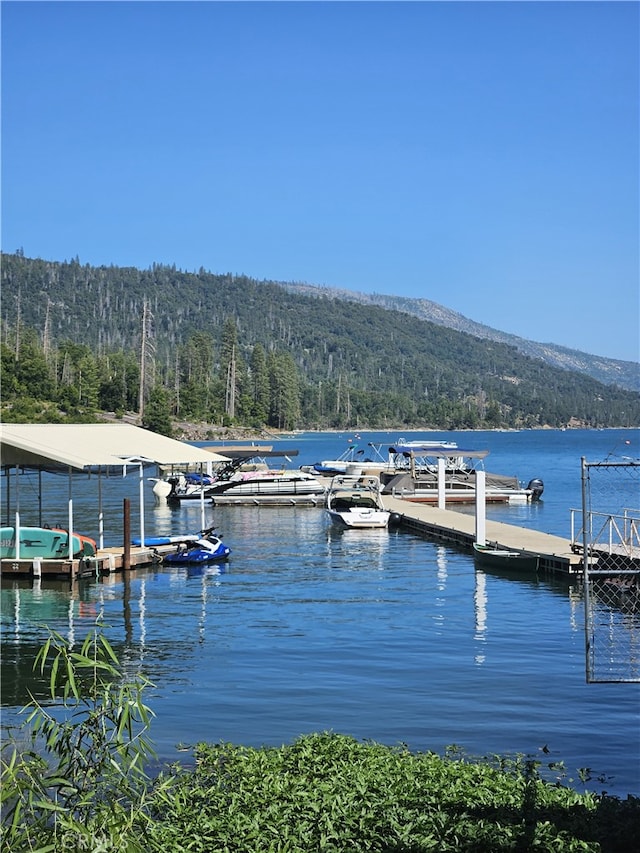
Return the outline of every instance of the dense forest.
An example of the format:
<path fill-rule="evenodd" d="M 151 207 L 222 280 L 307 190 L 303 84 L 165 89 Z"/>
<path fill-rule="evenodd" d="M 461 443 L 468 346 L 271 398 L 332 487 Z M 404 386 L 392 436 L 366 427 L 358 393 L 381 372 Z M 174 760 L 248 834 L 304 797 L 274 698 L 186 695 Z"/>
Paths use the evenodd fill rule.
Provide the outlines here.
<path fill-rule="evenodd" d="M 486 340 L 383 307 L 334 298 L 300 295 L 274 283 L 231 274 L 191 273 L 158 264 L 147 270 L 81 265 L 78 259 L 63 263 L 26 258 L 18 254 L 2 254 L 2 419 L 15 422 L 93 420 L 100 411 L 140 413 L 143 425 L 169 434 L 172 419 L 286 429 L 425 427 L 429 428 L 556 427 L 575 425 L 594 427 L 629 426 L 640 424 L 640 394 L 602 383 L 582 374 L 550 366 L 503 343 Z"/>

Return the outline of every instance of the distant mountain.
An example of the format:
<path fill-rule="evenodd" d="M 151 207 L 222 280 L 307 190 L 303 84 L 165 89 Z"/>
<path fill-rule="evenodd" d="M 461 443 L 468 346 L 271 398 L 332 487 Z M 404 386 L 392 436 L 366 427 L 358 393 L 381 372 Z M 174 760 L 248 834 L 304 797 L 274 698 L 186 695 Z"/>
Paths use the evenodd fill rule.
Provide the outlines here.
<path fill-rule="evenodd" d="M 608 385 L 616 385 L 629 390 L 640 391 L 640 363 L 612 359 L 591 354 L 554 344 L 531 341 L 512 334 L 500 331 L 472 320 L 459 313 L 427 299 L 411 298 L 373 293 L 369 294 L 342 289 L 295 283 L 281 283 L 287 290 L 304 295 L 352 301 L 362 304 L 377 305 L 387 309 L 402 312 L 450 329 L 467 333 L 479 338 L 504 343 L 515 347 L 524 354 L 539 359 L 552 366 L 581 373 Z"/>

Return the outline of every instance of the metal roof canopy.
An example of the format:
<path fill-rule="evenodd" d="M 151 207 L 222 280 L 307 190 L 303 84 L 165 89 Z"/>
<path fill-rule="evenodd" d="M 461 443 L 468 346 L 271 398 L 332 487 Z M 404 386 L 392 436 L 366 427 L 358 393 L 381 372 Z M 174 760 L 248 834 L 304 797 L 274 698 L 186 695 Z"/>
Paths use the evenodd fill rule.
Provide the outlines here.
<path fill-rule="evenodd" d="M 401 446 L 395 445 L 390 451 L 406 457 L 433 457 L 456 458 L 461 457 L 477 459 L 483 459 L 489 454 L 489 450 L 470 450 L 456 447 L 454 448 L 426 447 L 422 449 L 406 449 Z"/>
<path fill-rule="evenodd" d="M 224 456 L 127 424 L 2 424 L 0 428 L 0 461 L 3 467 L 19 466 L 53 472 L 67 472 L 69 468 L 88 472 L 93 469 L 113 467 L 121 468 L 128 463 L 178 465 L 227 461 Z"/>
<path fill-rule="evenodd" d="M 73 531 L 72 473 L 76 471 L 103 473 L 111 468 L 117 468 L 126 474 L 127 465 L 139 468 L 140 538 L 144 546 L 144 524 L 143 467 L 147 465 L 162 465 L 208 464 L 227 461 L 225 456 L 127 424 L 1 424 L 0 429 L 0 464 L 7 475 L 10 468 L 35 470 L 69 474 L 69 531 Z M 101 486 L 99 496 L 99 547 L 103 549 Z M 204 493 L 201 508 L 202 527 L 204 527 Z M 20 526 L 18 501 L 15 528 Z M 70 550 L 73 537 L 69 537 Z M 18 530 L 15 539 L 19 541 Z"/>
<path fill-rule="evenodd" d="M 255 445 L 231 445 L 227 446 L 211 445 L 205 445 L 202 449 L 207 449 L 211 448 L 211 452 L 220 451 L 224 456 L 232 460 L 248 460 L 254 458 L 276 458 L 297 456 L 299 453 L 299 449 L 278 449 L 274 450 L 272 445 L 259 446 Z"/>

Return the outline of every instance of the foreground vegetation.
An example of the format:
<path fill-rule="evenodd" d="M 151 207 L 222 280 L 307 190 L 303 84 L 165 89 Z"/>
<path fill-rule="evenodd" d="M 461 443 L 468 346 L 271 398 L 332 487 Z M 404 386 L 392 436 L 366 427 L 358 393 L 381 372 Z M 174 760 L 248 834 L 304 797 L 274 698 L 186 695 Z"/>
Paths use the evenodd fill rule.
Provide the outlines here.
<path fill-rule="evenodd" d="M 393 748 L 332 733 L 311 734 L 283 747 L 255 749 L 227 744 L 200 744 L 194 751 L 194 768 L 169 767 L 152 779 L 144 771 L 154 754 L 148 736 L 152 713 L 141 698 L 147 683 L 140 675 L 128 681 L 113 650 L 98 628 L 75 653 L 60 635 L 53 634 L 38 654 L 35 666 L 48 674 L 52 699 L 57 704 L 48 709 L 34 700 L 29 707 L 21 738 L 4 746 L 2 771 L 3 849 L 18 853 L 25 851 L 159 851 L 245 851 L 291 853 L 370 851 L 382 853 L 419 853 L 425 851 L 596 851 L 623 853 L 635 848 L 640 800 L 582 793 L 541 778 L 539 762 L 524 758 L 469 761 L 453 750 L 443 757 L 432 753 L 411 753 L 404 745 Z"/>

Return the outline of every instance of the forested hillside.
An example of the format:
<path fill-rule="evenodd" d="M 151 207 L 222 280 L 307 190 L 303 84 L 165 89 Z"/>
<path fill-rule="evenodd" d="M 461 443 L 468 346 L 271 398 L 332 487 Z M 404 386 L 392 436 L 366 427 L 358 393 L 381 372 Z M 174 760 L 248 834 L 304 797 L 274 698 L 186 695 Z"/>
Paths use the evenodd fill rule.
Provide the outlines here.
<path fill-rule="evenodd" d="M 3 418 L 14 420 L 91 417 L 99 409 L 119 412 L 144 410 L 147 425 L 166 430 L 169 418 L 292 428 L 434 427 L 443 428 L 562 426 L 576 424 L 598 427 L 636 425 L 640 420 L 640 396 L 634 392 L 605 385 L 578 373 L 554 368 L 503 343 L 485 340 L 376 305 L 293 293 L 274 283 L 229 274 L 189 273 L 156 264 L 150 270 L 82 265 L 78 260 L 63 263 L 29 259 L 18 254 L 2 256 L 2 332 Z"/>
<path fill-rule="evenodd" d="M 294 283 L 286 283 L 281 285 L 291 291 L 306 295 L 345 299 L 363 304 L 372 304 L 406 313 L 451 329 L 465 332 L 481 338 L 510 344 L 526 355 L 543 360 L 546 364 L 582 373 L 606 384 L 616 384 L 629 390 L 640 391 L 640 363 L 604 357 L 550 343 L 527 340 L 516 335 L 498 330 L 473 320 L 428 299 L 397 296 L 374 293 L 369 294 L 322 286 Z"/>

